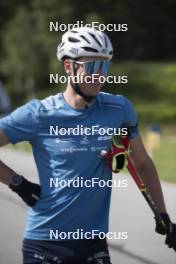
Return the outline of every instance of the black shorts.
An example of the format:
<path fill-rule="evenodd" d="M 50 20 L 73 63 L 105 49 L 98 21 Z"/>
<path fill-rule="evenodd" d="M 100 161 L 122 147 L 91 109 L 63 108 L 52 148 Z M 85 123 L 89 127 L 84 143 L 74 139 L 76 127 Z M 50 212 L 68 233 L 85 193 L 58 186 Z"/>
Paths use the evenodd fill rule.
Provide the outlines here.
<path fill-rule="evenodd" d="M 105 239 L 96 238 L 96 239 L 73 240 L 61 241 L 48 241 L 32 240 L 24 239 L 22 251 L 23 251 L 23 264 L 82 264 L 111 264 L 107 243 Z"/>

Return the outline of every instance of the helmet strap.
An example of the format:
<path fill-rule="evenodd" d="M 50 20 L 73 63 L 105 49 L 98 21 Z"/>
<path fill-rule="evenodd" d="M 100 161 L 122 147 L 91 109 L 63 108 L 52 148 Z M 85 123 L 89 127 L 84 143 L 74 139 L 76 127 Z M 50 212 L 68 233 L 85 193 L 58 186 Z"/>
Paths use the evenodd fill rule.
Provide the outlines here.
<path fill-rule="evenodd" d="M 97 96 L 88 96 L 84 94 L 81 90 L 81 88 L 78 83 L 75 83 L 71 80 L 70 82 L 72 87 L 76 93 L 82 97 L 85 101 L 89 103 L 93 101 L 93 99 Z M 74 61 L 73 64 L 73 73 L 75 77 L 76 75 L 77 70 Z"/>

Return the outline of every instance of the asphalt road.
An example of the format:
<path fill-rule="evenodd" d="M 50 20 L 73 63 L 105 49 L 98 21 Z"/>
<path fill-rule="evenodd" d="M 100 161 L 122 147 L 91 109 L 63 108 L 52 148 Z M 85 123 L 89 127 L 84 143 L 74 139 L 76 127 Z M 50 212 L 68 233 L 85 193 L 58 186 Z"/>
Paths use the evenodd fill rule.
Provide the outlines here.
<path fill-rule="evenodd" d="M 122 174 L 119 174 L 115 176 L 118 183 L 125 179 L 128 184 L 127 188 L 113 188 L 111 207 L 110 220 L 110 231 L 118 233 L 127 231 L 128 239 L 121 239 L 109 240 L 109 245 L 112 262 L 114 264 L 176 264 L 176 253 L 172 250 L 167 248 L 164 244 L 164 238 L 154 232 L 154 222 L 152 214 L 148 206 L 130 177 Z M 26 215 L 26 207 L 21 200 L 4 185 L 0 183 L 0 206 L 1 210 L 0 217 L 0 264 L 21 264 L 22 255 L 21 254 L 21 247 Z M 3 161 L 14 169 L 17 173 L 22 174 L 33 181 L 37 180 L 36 175 L 37 175 L 35 166 L 32 155 L 4 148 L 0 148 L 0 156 Z M 167 207 L 173 221 L 176 221 L 176 204 L 174 204 L 176 197 L 176 185 L 167 184 L 163 184 L 163 189 Z"/>

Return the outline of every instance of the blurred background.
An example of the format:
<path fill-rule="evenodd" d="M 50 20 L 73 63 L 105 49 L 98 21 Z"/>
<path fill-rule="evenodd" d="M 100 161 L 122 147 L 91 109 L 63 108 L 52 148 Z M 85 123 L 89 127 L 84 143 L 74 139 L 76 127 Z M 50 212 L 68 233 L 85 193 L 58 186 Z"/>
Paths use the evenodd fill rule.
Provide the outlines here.
<path fill-rule="evenodd" d="M 96 0 L 92 1 L 74 0 L 24 0 L 0 0 L 0 7 L 0 114 L 4 115 L 33 98 L 43 98 L 49 95 L 57 93 L 65 88 L 64 84 L 49 83 L 49 73 L 64 75 L 62 63 L 58 62 L 56 58 L 56 49 L 64 32 L 58 31 L 50 31 L 50 22 L 62 24 L 73 24 L 80 20 L 85 24 L 95 21 L 105 24 L 128 24 L 128 31 L 123 32 L 106 32 L 111 39 L 114 47 L 114 57 L 110 74 L 116 75 L 128 75 L 128 84 L 109 84 L 104 86 L 104 91 L 116 94 L 122 94 L 126 96 L 133 102 L 139 118 L 139 123 L 144 141 L 150 155 L 154 160 L 162 180 L 169 185 L 164 185 L 165 194 L 173 216 L 176 218 L 174 200 L 176 193 L 176 164 L 175 160 L 176 154 L 176 0 L 149 0 L 145 1 L 137 0 Z M 164 252 L 168 249 L 159 247 L 162 260 L 156 263 L 176 263 L 167 261 L 169 252 Z M 26 151 L 27 155 L 31 148 L 25 142 L 14 147 Z M 150 262 L 139 257 L 137 262 L 135 256 L 129 255 L 134 258 L 134 263 L 144 263 L 152 264 L 157 262 Z M 156 255 L 151 246 L 151 238 L 146 242 L 151 254 Z M 6 160 L 12 160 L 10 154 L 2 151 Z M 14 163 L 18 164 L 17 153 L 13 157 Z M 136 243 L 139 247 L 136 251 L 137 253 L 144 248 Z M 112 219 L 115 228 L 117 218 Z M 10 210 L 8 214 L 4 210 L 4 215 L 11 215 Z M 153 233 L 154 227 L 148 229 Z M 125 219 L 132 219 L 129 215 Z M 10 264 L 4 260 L 3 264 Z M 7 221 L 4 217 L 4 226 Z M 153 219 L 150 214 L 151 224 Z M 135 245 L 134 241 L 129 245 Z M 143 214 L 144 220 L 147 215 Z M 124 218 L 122 213 L 122 224 Z M 145 236 L 149 235 L 147 230 Z M 117 250 L 123 251 L 121 247 Z M 146 255 L 142 251 L 141 255 Z M 133 263 L 132 261 L 123 263 Z"/>
<path fill-rule="evenodd" d="M 161 140 L 159 146 L 155 149 L 156 155 L 152 155 L 160 171 L 161 178 L 171 181 L 176 181 L 174 174 L 176 170 L 176 164 L 173 159 L 176 155 L 176 128 L 175 124 L 176 116 L 176 6 L 176 0 L 150 0 L 146 1 L 136 0 L 132 1 L 128 0 L 97 0 L 86 2 L 79 0 L 67 0 L 63 1 L 55 0 L 28 0 L 24 1 L 16 0 L 2 0 L 0 3 L 0 56 L 1 60 L 0 67 L 0 78 L 1 82 L 0 89 L 1 98 L 0 103 L 0 111 L 7 113 L 28 101 L 34 97 L 39 98 L 43 98 L 51 94 L 55 94 L 65 88 L 65 84 L 57 84 L 49 82 L 49 74 L 64 74 L 62 63 L 58 62 L 56 58 L 56 48 L 61 39 L 62 31 L 50 31 L 50 22 L 61 24 L 73 24 L 80 20 L 85 24 L 95 21 L 99 23 L 128 24 L 128 31 L 120 32 L 115 31 L 107 33 L 111 39 L 114 47 L 114 58 L 110 74 L 128 76 L 128 84 L 109 84 L 104 86 L 104 90 L 116 94 L 125 94 L 134 104 L 139 117 L 139 124 L 145 139 L 151 131 L 151 127 L 156 125 L 160 127 Z M 150 142 L 146 145 L 156 145 Z M 6 97 L 1 95 L 6 92 Z"/>

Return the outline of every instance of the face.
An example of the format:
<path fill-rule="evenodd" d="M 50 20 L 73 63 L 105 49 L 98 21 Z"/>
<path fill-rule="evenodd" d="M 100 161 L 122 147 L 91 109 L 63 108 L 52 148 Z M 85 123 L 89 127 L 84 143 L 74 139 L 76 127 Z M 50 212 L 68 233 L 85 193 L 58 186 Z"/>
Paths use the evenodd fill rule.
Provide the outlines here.
<path fill-rule="evenodd" d="M 91 57 L 83 57 L 78 60 L 76 60 L 76 68 L 77 76 L 79 76 L 78 81 L 79 79 L 79 85 L 84 93 L 85 94 L 89 96 L 96 96 L 100 91 L 103 85 L 99 80 L 98 80 L 100 76 L 104 76 L 103 69 L 106 68 L 101 66 L 105 64 L 100 63 L 102 61 L 106 61 L 106 63 L 110 62 L 104 57 L 97 57 L 93 56 Z M 73 75 L 73 62 L 72 62 L 69 60 L 65 60 L 64 63 L 65 69 L 68 75 Z M 100 62 L 96 64 L 94 63 L 90 64 L 92 65 L 85 63 L 87 64 L 84 63 L 89 61 L 93 61 Z M 92 78 L 92 73 L 96 74 L 96 78 Z M 96 72 L 93 71 L 95 70 Z M 101 69 L 102 67 L 102 71 Z M 86 71 L 87 69 L 87 73 Z M 87 83 L 86 81 L 87 79 Z"/>

